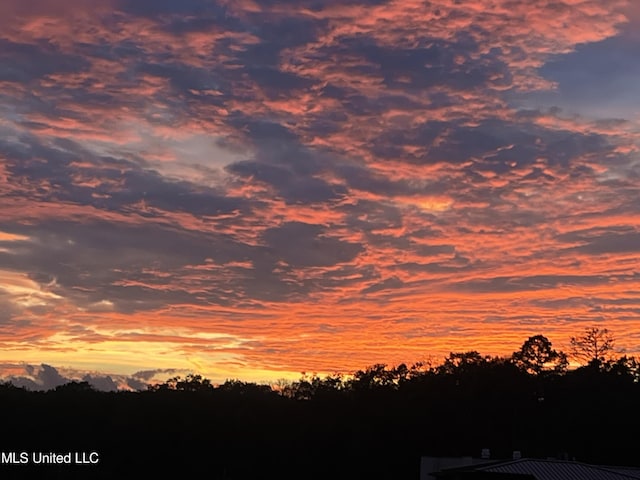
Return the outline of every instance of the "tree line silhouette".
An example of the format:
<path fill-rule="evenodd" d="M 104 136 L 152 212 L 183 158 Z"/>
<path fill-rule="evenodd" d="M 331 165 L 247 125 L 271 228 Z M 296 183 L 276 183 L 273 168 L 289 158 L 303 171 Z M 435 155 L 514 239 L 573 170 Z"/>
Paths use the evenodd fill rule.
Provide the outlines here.
<path fill-rule="evenodd" d="M 85 382 L 72 382 L 47 392 L 28 391 L 7 383 L 0 385 L 0 404 L 3 412 L 0 451 L 97 451 L 101 462 L 93 466 L 52 466 L 47 478 L 107 478 L 174 474 L 184 478 L 206 475 L 210 479 L 280 478 L 371 478 L 418 479 L 420 456 L 478 456 L 482 448 L 489 448 L 493 458 L 509 458 L 515 449 L 525 456 L 543 458 L 560 456 L 590 463 L 633 465 L 639 458 L 637 446 L 627 440 L 628 434 L 637 432 L 640 424 L 637 413 L 640 397 L 640 370 L 636 359 L 615 352 L 613 336 L 605 329 L 592 328 L 571 339 L 571 354 L 556 350 L 543 334 L 530 337 L 509 357 L 490 357 L 474 351 L 452 353 L 440 364 L 419 363 L 391 366 L 376 364 L 348 375 L 304 375 L 297 381 L 265 385 L 231 379 L 217 386 L 198 374 L 172 378 L 140 392 L 98 392 Z M 0 465 L 2 478 L 23 478 L 29 469 L 41 471 L 43 466 Z M 582 366 L 570 369 L 569 358 L 581 360 Z"/>

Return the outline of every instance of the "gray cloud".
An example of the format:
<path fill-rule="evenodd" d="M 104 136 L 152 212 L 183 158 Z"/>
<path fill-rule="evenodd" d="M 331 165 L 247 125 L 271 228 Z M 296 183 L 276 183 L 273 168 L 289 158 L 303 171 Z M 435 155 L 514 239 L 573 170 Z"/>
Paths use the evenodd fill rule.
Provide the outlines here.
<path fill-rule="evenodd" d="M 373 293 L 386 290 L 392 290 L 400 288 L 404 286 L 404 282 L 397 277 L 391 277 L 371 285 L 361 290 L 360 294 L 366 294 Z"/>
<path fill-rule="evenodd" d="M 559 235 L 558 240 L 568 243 L 581 243 L 580 246 L 572 247 L 568 250 L 578 251 L 592 255 L 599 255 L 609 253 L 631 253 L 640 252 L 640 233 L 630 228 L 612 228 L 607 230 L 600 228 L 572 232 Z"/>
<path fill-rule="evenodd" d="M 4 81 L 20 83 L 27 83 L 53 73 L 68 73 L 80 71 L 88 67 L 89 61 L 79 56 L 73 56 L 59 51 L 50 44 L 33 45 L 24 43 L 16 43 L 6 39 L 0 39 L 0 81 Z"/>
<path fill-rule="evenodd" d="M 83 224 L 78 224 L 61 221 L 40 222 L 37 226 L 14 225 L 9 231 L 30 237 L 29 241 L 13 242 L 11 253 L 0 252 L 0 263 L 7 268 L 26 271 L 31 278 L 43 284 L 54 282 L 53 292 L 69 298 L 88 308 L 94 303 L 106 300 L 113 302 L 116 310 L 127 311 L 156 307 L 167 302 L 197 301 L 196 297 L 178 286 L 174 289 L 153 289 L 155 285 L 163 285 L 166 279 L 158 278 L 155 272 L 173 272 L 177 275 L 184 266 L 205 264 L 208 259 L 220 264 L 236 261 L 245 261 L 252 257 L 254 248 L 237 242 L 225 236 L 202 233 L 190 233 L 165 226 L 129 226 L 122 224 L 99 221 Z M 215 281 L 208 291 L 209 302 L 218 298 Z"/>
<path fill-rule="evenodd" d="M 63 374 L 58 368 L 45 364 L 37 365 L 23 364 L 19 365 L 11 364 L 0 364 L 0 372 L 8 370 L 22 370 L 22 374 L 15 374 L 3 377 L 1 381 L 7 381 L 16 386 L 26 388 L 27 390 L 42 391 L 51 390 L 71 382 L 86 381 L 97 391 L 109 391 L 128 390 L 145 391 L 149 385 L 158 381 L 165 381 L 169 376 L 184 375 L 184 370 L 176 369 L 157 369 L 137 372 L 131 375 L 107 374 L 101 374 L 93 372 L 85 372 L 65 369 Z"/>
<path fill-rule="evenodd" d="M 454 283 L 451 286 L 456 290 L 466 292 L 482 293 L 493 292 L 513 292 L 546 289 L 551 289 L 563 285 L 572 285 L 577 286 L 607 284 L 611 279 L 605 275 L 530 275 L 532 276 L 514 277 L 493 277 L 485 279 L 477 279 Z M 621 280 L 634 280 L 636 276 L 630 275 L 623 275 Z"/>
<path fill-rule="evenodd" d="M 25 372 L 30 376 L 26 377 L 9 377 L 8 380 L 17 386 L 26 388 L 30 390 L 50 390 L 69 382 L 71 380 L 59 374 L 58 370 L 50 365 L 43 364 L 38 367 L 27 365 L 25 367 Z"/>
<path fill-rule="evenodd" d="M 357 244 L 330 237 L 321 226 L 298 222 L 287 222 L 281 226 L 267 229 L 263 234 L 263 238 L 275 259 L 281 260 L 294 267 L 329 266 L 350 261 L 362 250 L 362 246 Z"/>

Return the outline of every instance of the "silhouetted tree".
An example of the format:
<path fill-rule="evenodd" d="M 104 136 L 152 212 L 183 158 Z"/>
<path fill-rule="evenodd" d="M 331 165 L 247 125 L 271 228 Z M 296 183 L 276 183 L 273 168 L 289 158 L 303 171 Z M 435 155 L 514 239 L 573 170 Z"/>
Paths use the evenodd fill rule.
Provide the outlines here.
<path fill-rule="evenodd" d="M 283 396 L 288 397 L 290 393 L 293 383 L 291 380 L 284 378 L 280 378 L 275 381 L 272 385 L 272 389 L 277 392 Z"/>
<path fill-rule="evenodd" d="M 442 365 L 436 368 L 436 372 L 439 374 L 463 374 L 480 366 L 484 365 L 489 361 L 490 357 L 481 355 L 478 351 L 469 351 L 462 353 L 457 353 L 451 352 Z"/>
<path fill-rule="evenodd" d="M 14 384 L 9 381 L 0 381 L 0 390 L 13 391 L 26 391 L 25 387 L 22 386 L 18 386 Z"/>
<path fill-rule="evenodd" d="M 397 384 L 396 372 L 392 369 L 387 369 L 387 364 L 376 364 L 364 370 L 359 370 L 354 373 L 352 379 L 347 382 L 348 387 L 355 390 L 367 390 L 381 387 L 394 388 Z"/>
<path fill-rule="evenodd" d="M 154 391 L 179 391 L 202 392 L 213 390 L 213 386 L 209 379 L 204 378 L 200 375 L 190 374 L 185 378 L 183 379 L 179 376 L 174 377 L 169 379 L 163 383 L 149 386 L 147 390 Z"/>
<path fill-rule="evenodd" d="M 258 396 L 266 394 L 269 395 L 275 393 L 271 386 L 258 384 L 251 382 L 245 382 L 237 379 L 235 380 L 227 380 L 217 388 L 218 391 L 223 392 L 233 393 L 237 395 L 244 396 L 253 395 Z"/>
<path fill-rule="evenodd" d="M 0 383 L 0 404 L 8 414 L 3 418 L 0 451 L 94 450 L 100 453 L 100 465 L 69 473 L 64 465 L 56 466 L 56 475 L 62 478 L 110 478 L 166 476 L 248 479 L 274 475 L 281 479 L 299 478 L 302 471 L 309 479 L 417 478 L 420 455 L 453 456 L 477 455 L 481 447 L 489 447 L 496 458 L 510 456 L 513 450 L 521 450 L 525 456 L 540 457 L 565 452 L 587 463 L 638 464 L 637 445 L 610 433 L 639 431 L 640 417 L 634 414 L 640 401 L 637 361 L 632 357 L 605 359 L 598 369 L 590 365 L 553 375 L 546 375 L 565 363 L 545 336 L 530 337 L 512 357 L 487 357 L 475 351 L 452 353 L 440 364 L 400 364 L 392 368 L 380 363 L 356 372 L 352 377 L 307 375 L 295 382 L 281 382 L 279 389 L 234 379 L 215 386 L 200 376 L 174 377 L 146 392 L 109 392 L 87 391 L 87 384 L 62 387 L 50 392 L 30 391 Z M 22 465 L 13 477 L 2 472 L 2 478 L 26 478 Z M 41 465 L 30 478 L 43 474 Z"/>
<path fill-rule="evenodd" d="M 68 382 L 62 385 L 60 385 L 55 388 L 55 392 L 76 393 L 91 392 L 95 391 L 89 382 L 85 381 L 77 381 L 73 380 L 75 381 Z"/>
<path fill-rule="evenodd" d="M 571 337 L 570 341 L 572 356 L 577 359 L 600 368 L 603 363 L 608 360 L 609 353 L 613 352 L 615 341 L 613 336 L 606 328 L 602 329 L 596 327 L 586 328 L 583 335 L 578 337 Z"/>
<path fill-rule="evenodd" d="M 409 372 L 408 377 L 412 379 L 423 377 L 428 374 L 434 372 L 434 367 L 432 362 L 430 360 L 426 361 L 420 361 L 412 364 L 409 368 Z"/>
<path fill-rule="evenodd" d="M 602 367 L 605 372 L 628 378 L 637 383 L 640 379 L 640 365 L 634 357 L 629 357 L 625 355 L 625 356 L 615 359 L 611 359 L 605 362 Z"/>
<path fill-rule="evenodd" d="M 522 370 L 532 374 L 539 375 L 545 371 L 550 369 L 557 373 L 566 371 L 568 364 L 567 356 L 561 351 L 553 350 L 551 341 L 543 335 L 535 335 L 526 340 L 519 351 L 513 353 L 512 360 L 515 365 Z"/>

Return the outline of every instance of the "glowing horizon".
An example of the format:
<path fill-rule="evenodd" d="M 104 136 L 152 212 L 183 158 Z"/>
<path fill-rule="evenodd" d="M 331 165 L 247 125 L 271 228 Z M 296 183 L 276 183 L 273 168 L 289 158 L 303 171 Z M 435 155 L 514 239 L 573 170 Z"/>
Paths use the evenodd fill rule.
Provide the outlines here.
<path fill-rule="evenodd" d="M 362 0 L 313 2 L 194 0 L 173 3 L 136 0 L 41 2 L 35 5 L 9 0 L 0 5 L 0 108 L 0 365 L 0 379 L 22 364 L 45 364 L 70 370 L 131 375 L 138 371 L 195 372 L 217 381 L 298 378 L 301 372 L 348 373 L 378 363 L 394 364 L 444 358 L 448 353 L 473 350 L 492 356 L 510 355 L 531 335 L 542 334 L 566 352 L 570 337 L 593 325 L 608 328 L 628 355 L 640 355 L 640 70 L 636 63 L 640 39 L 640 9 L 630 1 L 567 0 L 533 6 L 500 0 L 489 2 Z"/>

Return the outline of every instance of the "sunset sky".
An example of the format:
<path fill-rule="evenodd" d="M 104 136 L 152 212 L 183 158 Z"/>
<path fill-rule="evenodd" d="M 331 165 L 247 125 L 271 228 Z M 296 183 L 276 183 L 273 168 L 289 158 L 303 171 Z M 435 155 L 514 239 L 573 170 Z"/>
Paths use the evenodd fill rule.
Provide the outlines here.
<path fill-rule="evenodd" d="M 640 352 L 640 3 L 626 0 L 429 0 L 37 0 L 1 0 L 0 15 L 0 376 L 20 376 L 46 383 L 45 374 L 149 378 L 196 372 L 216 381 L 232 378 L 254 381 L 299 377 L 301 372 L 350 372 L 373 364 L 441 360 L 451 351 L 477 350 L 487 355 L 509 355 L 529 336 L 541 333 L 565 351 L 570 337 L 593 325 L 608 327 L 629 355 Z"/>

